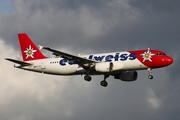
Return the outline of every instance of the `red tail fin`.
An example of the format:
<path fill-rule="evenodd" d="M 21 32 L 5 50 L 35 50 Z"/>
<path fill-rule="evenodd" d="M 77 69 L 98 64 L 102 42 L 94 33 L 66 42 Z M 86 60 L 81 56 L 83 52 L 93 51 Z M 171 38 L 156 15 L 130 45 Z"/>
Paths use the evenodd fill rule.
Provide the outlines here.
<path fill-rule="evenodd" d="M 33 42 L 28 36 L 27 34 L 23 33 L 19 34 L 18 35 L 19 41 L 22 54 L 23 60 L 23 61 L 27 61 L 32 60 L 42 59 L 46 58 L 37 47 Z"/>

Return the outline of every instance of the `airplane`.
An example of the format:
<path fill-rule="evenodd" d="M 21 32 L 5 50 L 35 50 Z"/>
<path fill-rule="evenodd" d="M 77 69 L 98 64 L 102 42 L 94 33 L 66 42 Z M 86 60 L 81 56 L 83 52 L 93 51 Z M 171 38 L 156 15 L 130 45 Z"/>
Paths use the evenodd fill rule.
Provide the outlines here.
<path fill-rule="evenodd" d="M 13 59 L 9 58 L 5 58 L 5 59 L 14 63 L 14 67 L 17 68 L 40 73 L 55 75 L 62 75 L 66 76 L 71 75 L 84 75 L 84 80 L 89 81 L 92 79 L 91 75 L 104 75 L 104 79 L 100 83 L 101 86 L 106 87 L 108 86 L 108 82 L 105 80 L 110 76 L 114 76 L 114 79 L 119 79 L 119 80 L 128 82 L 137 80 L 138 75 L 137 70 L 147 70 L 149 75 L 148 76 L 149 79 L 153 79 L 152 69 L 164 67 L 169 65 L 173 63 L 173 58 L 167 55 L 163 52 L 159 50 L 153 50 L 149 49 L 141 50 L 135 50 L 118 52 L 102 53 L 98 54 L 80 55 L 75 55 L 64 52 L 48 47 L 39 45 L 39 49 L 29 37 L 26 33 L 19 33 L 18 36 L 22 55 L 23 61 Z M 40 50 L 43 49 L 51 52 L 56 57 L 50 58 L 46 57 Z"/>

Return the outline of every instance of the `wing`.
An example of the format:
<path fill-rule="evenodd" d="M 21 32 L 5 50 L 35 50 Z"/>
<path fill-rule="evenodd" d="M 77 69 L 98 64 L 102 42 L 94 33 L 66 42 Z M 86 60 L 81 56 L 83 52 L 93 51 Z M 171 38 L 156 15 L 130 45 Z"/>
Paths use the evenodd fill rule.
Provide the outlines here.
<path fill-rule="evenodd" d="M 21 65 L 22 66 L 27 66 L 32 65 L 32 64 L 21 61 L 12 59 L 6 58 L 4 59 L 7 60 Z"/>
<path fill-rule="evenodd" d="M 66 59 L 70 61 L 77 62 L 75 63 L 80 64 L 93 63 L 97 62 L 97 61 L 86 59 L 88 58 L 85 58 L 78 56 L 63 52 L 57 50 L 47 47 L 40 46 L 39 45 L 40 49 L 45 49 L 49 51 L 53 52 L 54 55 L 59 56 Z"/>

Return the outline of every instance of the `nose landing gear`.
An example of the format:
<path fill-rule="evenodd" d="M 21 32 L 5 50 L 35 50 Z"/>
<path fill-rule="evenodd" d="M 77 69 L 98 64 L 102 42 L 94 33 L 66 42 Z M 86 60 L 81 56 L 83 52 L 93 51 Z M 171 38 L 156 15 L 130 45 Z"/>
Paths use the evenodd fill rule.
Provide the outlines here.
<path fill-rule="evenodd" d="M 148 68 L 149 77 L 148 75 L 149 80 L 150 79 L 153 79 L 152 73 L 152 69 L 150 68 Z"/>

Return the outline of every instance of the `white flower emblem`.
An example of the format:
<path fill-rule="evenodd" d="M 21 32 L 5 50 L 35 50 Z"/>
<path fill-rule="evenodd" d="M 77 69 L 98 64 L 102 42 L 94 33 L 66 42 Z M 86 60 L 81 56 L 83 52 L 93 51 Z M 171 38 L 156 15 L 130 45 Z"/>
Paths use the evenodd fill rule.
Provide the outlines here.
<path fill-rule="evenodd" d="M 34 54 L 37 50 L 34 50 L 31 46 L 30 44 L 28 49 L 27 47 L 25 51 L 24 51 L 26 54 L 26 59 L 30 57 L 33 58 L 35 57 L 33 56 Z"/>
<path fill-rule="evenodd" d="M 156 55 L 151 53 L 149 47 L 147 52 L 143 52 L 145 53 L 140 55 L 143 57 L 143 62 L 146 62 L 144 61 L 149 60 L 151 62 L 153 61 L 151 59 L 153 55 Z"/>

